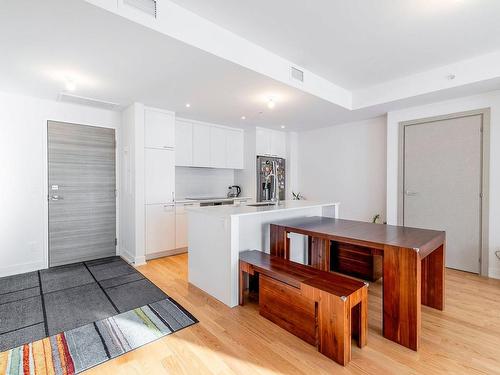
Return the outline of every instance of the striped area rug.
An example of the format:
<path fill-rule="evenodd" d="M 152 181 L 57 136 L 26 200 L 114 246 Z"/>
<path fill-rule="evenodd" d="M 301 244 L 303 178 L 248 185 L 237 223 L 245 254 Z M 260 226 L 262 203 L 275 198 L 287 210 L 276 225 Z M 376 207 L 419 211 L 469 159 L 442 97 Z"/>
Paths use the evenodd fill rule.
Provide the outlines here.
<path fill-rule="evenodd" d="M 163 300 L 108 318 L 89 324 L 25 345 L 0 353 L 0 374 L 13 375 L 32 375 L 56 374 L 67 375 L 76 374 L 114 358 L 198 322 L 193 316 L 171 298 Z"/>

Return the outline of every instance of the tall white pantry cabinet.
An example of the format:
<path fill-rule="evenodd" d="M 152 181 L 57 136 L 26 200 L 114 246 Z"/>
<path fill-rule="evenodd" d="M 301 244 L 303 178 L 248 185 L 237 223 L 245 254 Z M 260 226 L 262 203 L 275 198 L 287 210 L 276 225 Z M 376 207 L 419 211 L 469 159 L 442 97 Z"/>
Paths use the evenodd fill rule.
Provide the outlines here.
<path fill-rule="evenodd" d="M 145 151 L 144 155 L 145 177 L 145 255 L 148 259 L 167 254 L 176 248 L 176 224 L 175 201 L 175 113 L 151 108 L 145 108 L 144 119 L 144 143 Z"/>

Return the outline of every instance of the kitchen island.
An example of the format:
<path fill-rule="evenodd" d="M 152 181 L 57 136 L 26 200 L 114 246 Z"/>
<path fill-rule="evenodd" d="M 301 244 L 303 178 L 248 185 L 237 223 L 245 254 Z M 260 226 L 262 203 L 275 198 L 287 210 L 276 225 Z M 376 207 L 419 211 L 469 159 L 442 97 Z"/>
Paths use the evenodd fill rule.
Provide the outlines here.
<path fill-rule="evenodd" d="M 189 282 L 196 286 L 230 307 L 238 306 L 238 265 L 239 253 L 246 250 L 259 250 L 269 253 L 270 247 L 270 223 L 287 219 L 315 216 L 321 216 L 333 218 L 338 218 L 339 203 L 325 203 L 306 201 L 283 201 L 278 205 L 258 205 L 224 206 L 193 208 L 187 209 L 188 221 Z M 305 240 L 299 234 L 291 242 L 291 254 L 292 260 L 303 261 L 305 249 Z"/>

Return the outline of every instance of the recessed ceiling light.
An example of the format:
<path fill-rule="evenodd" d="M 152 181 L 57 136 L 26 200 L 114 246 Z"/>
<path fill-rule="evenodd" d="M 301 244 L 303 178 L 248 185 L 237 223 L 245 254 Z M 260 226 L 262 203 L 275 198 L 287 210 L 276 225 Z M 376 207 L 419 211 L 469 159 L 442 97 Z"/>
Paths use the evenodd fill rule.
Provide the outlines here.
<path fill-rule="evenodd" d="M 69 79 L 66 79 L 65 86 L 67 91 L 75 91 L 76 89 L 76 84 L 73 80 Z"/>
<path fill-rule="evenodd" d="M 274 98 L 269 98 L 267 105 L 268 108 L 271 109 L 275 108 L 276 103 L 275 102 L 273 99 Z"/>
<path fill-rule="evenodd" d="M 285 129 L 287 127 L 285 125 L 281 125 L 280 127 L 281 129 Z"/>
<path fill-rule="evenodd" d="M 191 104 L 190 103 L 186 103 L 185 106 L 186 108 L 190 108 L 191 106 Z"/>
<path fill-rule="evenodd" d="M 241 120 L 246 120 L 246 117 L 245 116 L 241 116 Z"/>

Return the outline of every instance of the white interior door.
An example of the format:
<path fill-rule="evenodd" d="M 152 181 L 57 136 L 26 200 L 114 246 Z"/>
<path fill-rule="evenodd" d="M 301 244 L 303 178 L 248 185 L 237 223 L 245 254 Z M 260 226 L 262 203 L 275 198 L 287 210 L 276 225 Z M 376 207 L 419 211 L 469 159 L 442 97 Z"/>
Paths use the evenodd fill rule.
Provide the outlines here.
<path fill-rule="evenodd" d="M 445 230 L 447 238 L 446 259 L 447 267 L 478 273 L 480 269 L 481 227 L 482 156 L 482 115 L 470 116 L 405 126 L 404 137 L 404 202 L 403 213 L 405 226 L 441 230 Z"/>

